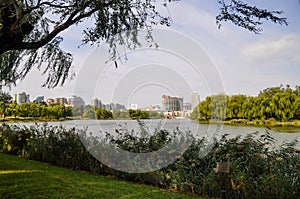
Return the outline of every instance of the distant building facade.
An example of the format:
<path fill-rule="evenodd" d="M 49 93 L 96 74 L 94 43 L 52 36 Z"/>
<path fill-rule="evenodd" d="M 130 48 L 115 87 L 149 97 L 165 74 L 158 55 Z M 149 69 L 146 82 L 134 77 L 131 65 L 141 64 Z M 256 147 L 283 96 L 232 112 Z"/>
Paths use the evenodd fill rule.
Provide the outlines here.
<path fill-rule="evenodd" d="M 37 103 L 44 102 L 44 96 L 39 96 L 33 101 Z"/>
<path fill-rule="evenodd" d="M 22 93 L 15 94 L 13 97 L 13 100 L 11 101 L 18 103 L 16 104 L 30 103 L 30 95 L 25 93 L 26 92 L 22 92 Z"/>
<path fill-rule="evenodd" d="M 95 99 L 92 99 L 90 103 L 91 105 L 92 106 L 96 108 L 103 108 L 101 100 L 97 98 L 93 98 Z"/>
<path fill-rule="evenodd" d="M 84 101 L 81 97 L 77 96 L 71 96 L 73 97 L 69 98 L 69 100 L 68 104 L 71 106 L 76 107 L 85 106 L 85 102 Z"/>
<path fill-rule="evenodd" d="M 115 104 L 116 103 L 111 103 L 110 106 L 111 109 L 109 110 L 126 110 L 125 106 L 117 103 Z"/>
<path fill-rule="evenodd" d="M 162 98 L 162 109 L 169 112 L 179 111 L 183 111 L 183 97 L 171 96 L 163 95 Z"/>
<path fill-rule="evenodd" d="M 48 105 L 56 103 L 54 102 L 56 101 L 52 98 L 47 98 L 46 101 L 47 106 Z"/>
<path fill-rule="evenodd" d="M 138 109 L 138 105 L 136 104 L 130 104 L 129 107 L 129 109 L 136 110 Z"/>
<path fill-rule="evenodd" d="M 192 104 L 190 103 L 184 103 L 183 108 L 184 111 L 191 111 L 192 109 Z"/>
<path fill-rule="evenodd" d="M 62 97 L 60 98 L 55 98 L 54 103 L 60 103 L 58 104 L 68 105 L 68 100 L 66 98 Z"/>
<path fill-rule="evenodd" d="M 192 95 L 191 110 L 193 110 L 197 107 L 200 102 L 200 94 L 198 93 L 193 93 Z"/>
<path fill-rule="evenodd" d="M 140 110 L 147 111 L 158 111 L 156 112 L 162 111 L 161 108 L 161 106 L 159 105 L 152 105 L 148 106 L 144 108 L 143 108 Z"/>

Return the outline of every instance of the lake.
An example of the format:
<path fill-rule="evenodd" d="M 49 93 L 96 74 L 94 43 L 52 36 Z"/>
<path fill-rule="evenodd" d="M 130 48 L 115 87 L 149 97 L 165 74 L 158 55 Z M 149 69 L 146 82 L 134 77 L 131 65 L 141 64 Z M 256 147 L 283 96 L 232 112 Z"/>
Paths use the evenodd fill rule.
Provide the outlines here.
<path fill-rule="evenodd" d="M 217 124 L 199 124 L 191 120 L 187 119 L 165 119 L 161 120 L 155 119 L 151 119 L 147 120 L 142 120 L 142 121 L 152 134 L 156 129 L 166 129 L 172 131 L 178 128 L 183 131 L 190 130 L 195 137 L 202 137 L 204 136 L 209 138 L 215 135 L 220 136 L 224 134 L 229 134 L 231 138 L 239 135 L 243 136 L 255 132 L 264 133 L 267 131 L 271 133 L 273 137 L 277 140 L 276 144 L 280 144 L 285 141 L 291 141 L 295 139 L 300 140 L 300 128 L 292 128 L 292 134 L 291 132 L 291 128 L 280 128 L 276 127 L 276 128 L 270 130 L 266 128 L 253 126 L 240 126 Z M 49 122 L 48 124 L 53 126 L 57 126 L 61 125 L 67 128 L 75 127 L 79 129 L 87 128 L 88 132 L 95 136 L 101 137 L 105 135 L 104 133 L 107 132 L 111 134 L 115 134 L 115 129 L 126 128 L 131 131 L 132 129 L 136 131 L 139 127 L 137 120 L 70 120 L 72 121 L 54 122 Z M 27 126 L 33 125 L 35 123 L 21 123 Z M 300 147 L 299 143 L 297 147 Z"/>

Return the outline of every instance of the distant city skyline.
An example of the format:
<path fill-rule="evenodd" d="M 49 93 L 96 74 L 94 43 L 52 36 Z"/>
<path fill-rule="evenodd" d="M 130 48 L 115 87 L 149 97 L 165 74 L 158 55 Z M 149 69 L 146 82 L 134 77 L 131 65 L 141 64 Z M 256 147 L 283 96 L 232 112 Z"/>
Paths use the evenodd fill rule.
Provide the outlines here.
<path fill-rule="evenodd" d="M 48 104 L 56 103 L 72 105 L 74 100 L 76 104 L 79 101 L 80 104 L 89 105 L 96 107 L 101 108 L 104 106 L 107 106 L 111 104 L 115 104 L 115 106 L 120 106 L 118 109 L 122 106 L 123 106 L 128 109 L 142 109 L 149 108 L 158 109 L 158 107 L 162 108 L 163 104 L 161 100 L 162 98 L 163 97 L 168 95 L 163 95 L 158 97 L 160 101 L 159 103 L 153 104 L 142 105 L 136 104 L 131 104 L 127 105 L 116 102 L 103 103 L 101 99 L 102 98 L 93 98 L 88 101 L 84 100 L 81 96 L 74 96 L 76 95 L 68 96 L 48 97 L 43 95 L 35 96 L 37 97 L 32 97 L 30 93 L 24 91 L 20 93 L 8 93 L 13 97 L 13 101 L 15 101 L 18 103 L 31 102 L 35 102 L 33 101 L 39 102 L 43 101 L 47 103 Z M 184 98 L 179 96 L 167 96 L 170 97 L 178 98 L 176 97 L 182 98 L 181 107 L 184 107 L 184 105 L 190 106 L 191 105 L 191 101 L 184 101 Z"/>

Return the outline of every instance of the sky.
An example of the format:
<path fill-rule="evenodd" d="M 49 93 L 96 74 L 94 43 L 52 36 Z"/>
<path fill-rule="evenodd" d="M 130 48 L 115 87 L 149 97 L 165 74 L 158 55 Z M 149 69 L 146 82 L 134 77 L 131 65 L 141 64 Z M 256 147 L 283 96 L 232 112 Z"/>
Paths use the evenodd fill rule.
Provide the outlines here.
<path fill-rule="evenodd" d="M 217 28 L 215 20 L 219 7 L 217 1 L 205 0 L 181 0 L 180 2 L 169 5 L 168 10 L 161 11 L 171 15 L 172 23 L 170 28 L 155 27 L 153 34 L 155 42 L 159 45 L 158 49 L 149 48 L 145 46 L 134 51 L 130 51 L 122 48 L 119 53 L 118 68 L 116 68 L 114 62 L 107 62 L 109 57 L 107 47 L 104 43 L 98 47 L 82 46 L 78 48 L 81 43 L 81 27 L 74 27 L 66 31 L 61 35 L 65 38 L 62 46 L 64 50 L 73 53 L 76 77 L 63 86 L 50 90 L 41 86 L 46 77 L 41 76 L 41 72 L 33 69 L 24 81 L 19 83 L 8 92 L 12 94 L 25 91 L 30 94 L 32 100 L 39 96 L 52 97 L 69 97 L 75 94 L 83 97 L 87 104 L 95 97 L 101 99 L 103 103 L 121 103 L 128 107 L 131 104 L 136 104 L 140 107 L 157 104 L 161 104 L 161 96 L 164 94 L 184 97 L 184 102 L 191 102 L 192 92 L 200 93 L 202 101 L 206 96 L 218 93 L 256 95 L 263 89 L 270 87 L 289 84 L 293 87 L 300 84 L 300 4 L 298 0 L 259 0 L 247 1 L 256 6 L 272 10 L 281 10 L 285 12 L 282 16 L 287 18 L 289 26 L 282 26 L 265 21 L 262 27 L 264 31 L 260 34 L 255 34 L 229 23 L 223 23 L 221 29 Z"/>

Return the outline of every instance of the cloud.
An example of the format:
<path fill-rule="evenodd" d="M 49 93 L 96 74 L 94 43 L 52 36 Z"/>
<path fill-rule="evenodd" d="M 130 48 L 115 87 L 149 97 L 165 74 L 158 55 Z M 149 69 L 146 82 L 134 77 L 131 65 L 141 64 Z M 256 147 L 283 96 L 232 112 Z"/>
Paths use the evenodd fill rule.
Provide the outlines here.
<path fill-rule="evenodd" d="M 190 27 L 193 29 L 198 28 L 196 29 L 201 28 L 206 30 L 210 29 L 208 30 L 216 29 L 215 20 L 215 16 L 208 12 L 202 9 L 198 10 L 200 8 L 190 3 L 184 2 L 180 2 L 177 6 L 173 6 L 171 9 L 171 15 L 174 21 L 174 25 L 179 26 L 186 27 Z M 184 10 L 184 14 L 182 14 L 183 12 Z"/>
<path fill-rule="evenodd" d="M 285 65 L 289 64 L 294 65 L 300 64 L 300 44 L 299 46 L 300 38 L 300 34 L 286 34 L 288 35 L 283 35 L 279 38 L 265 39 L 260 40 L 255 43 L 249 45 L 244 47 L 244 49 L 241 54 L 248 62 L 252 63 L 256 63 L 264 65 Z"/>

